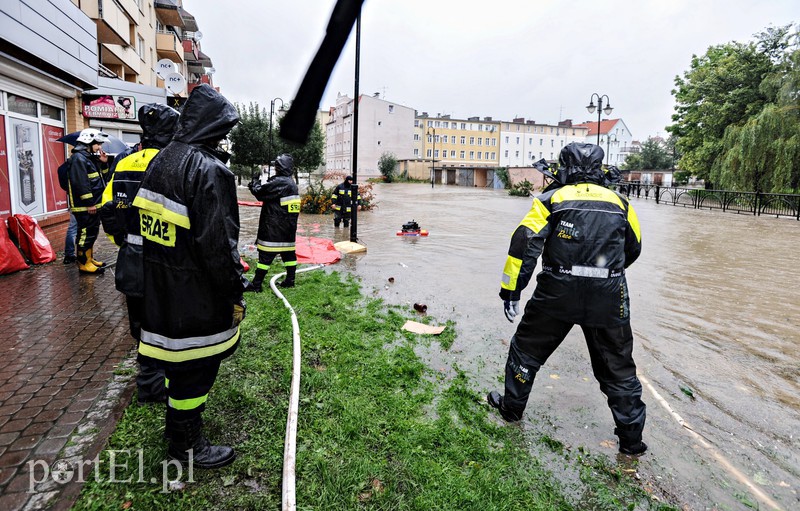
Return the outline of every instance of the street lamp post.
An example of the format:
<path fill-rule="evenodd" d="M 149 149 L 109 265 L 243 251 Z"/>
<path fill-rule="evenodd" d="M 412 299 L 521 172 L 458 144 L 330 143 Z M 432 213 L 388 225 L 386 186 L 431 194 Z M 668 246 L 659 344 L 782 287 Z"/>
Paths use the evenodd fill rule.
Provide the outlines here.
<path fill-rule="evenodd" d="M 608 136 L 607 134 L 607 141 L 606 162 L 606 166 L 608 166 L 610 162 L 610 143 L 613 136 L 613 141 L 616 142 L 618 141 L 616 135 L 609 134 Z"/>
<path fill-rule="evenodd" d="M 433 143 L 432 156 L 431 181 L 431 187 L 434 188 L 435 170 L 435 143 L 436 131 L 434 127 L 429 127 L 427 133 L 430 136 L 432 131 L 432 139 Z"/>
<path fill-rule="evenodd" d="M 272 99 L 270 103 L 269 131 L 268 150 L 268 169 L 271 168 L 272 163 L 273 159 L 273 121 L 274 109 L 276 101 L 280 101 L 280 109 L 284 111 L 284 103 L 282 99 L 278 97 Z"/>
<path fill-rule="evenodd" d="M 613 109 L 610 104 L 610 100 L 607 95 L 600 95 L 594 92 L 590 98 L 590 104 L 586 107 L 589 113 L 594 113 L 596 107 L 598 114 L 598 118 L 597 125 L 598 123 L 597 142 L 598 147 L 600 144 L 600 133 L 601 113 L 605 113 L 606 115 L 610 115 Z M 594 100 L 595 96 L 598 100 L 598 104 L 595 108 Z M 605 97 L 606 103 L 605 109 L 603 106 L 603 100 Z"/>

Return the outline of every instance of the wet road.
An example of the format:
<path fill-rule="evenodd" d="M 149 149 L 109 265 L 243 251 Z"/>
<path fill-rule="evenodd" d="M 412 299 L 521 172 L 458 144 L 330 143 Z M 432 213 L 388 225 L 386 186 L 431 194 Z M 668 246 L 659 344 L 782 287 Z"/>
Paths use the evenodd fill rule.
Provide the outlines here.
<path fill-rule="evenodd" d="M 649 417 L 644 436 L 651 448 L 639 463 L 639 474 L 655 494 L 691 509 L 740 509 L 751 503 L 765 509 L 800 509 L 800 322 L 797 256 L 800 245 L 800 221 L 677 208 L 633 198 L 643 231 L 643 255 L 628 271 L 637 366 L 644 384 Z M 467 372 L 482 392 L 499 387 L 508 344 L 516 326 L 506 321 L 498 294 L 500 276 L 511 234 L 530 206 L 531 199 L 509 197 L 505 191 L 416 184 L 375 185 L 378 209 L 359 215 L 359 241 L 368 247 L 366 255 L 348 256 L 334 268 L 351 270 L 362 278 L 366 290 L 392 304 L 408 305 L 421 301 L 438 321 L 456 320 L 457 340 L 444 356 L 428 354 L 434 367 L 450 370 L 454 363 Z M 576 328 L 538 374 L 522 427 L 533 437 L 546 433 L 573 449 L 581 446 L 616 459 L 616 444 L 611 417 L 593 376 L 580 329 Z M 332 229 L 332 216 L 301 216 L 301 229 L 314 236 L 349 240 L 349 231 Z M 431 233 L 427 238 L 397 237 L 395 231 L 412 218 Z M 243 208 L 243 241 L 253 235 L 257 208 Z M 523 301 L 533 293 L 533 284 L 523 294 Z"/>

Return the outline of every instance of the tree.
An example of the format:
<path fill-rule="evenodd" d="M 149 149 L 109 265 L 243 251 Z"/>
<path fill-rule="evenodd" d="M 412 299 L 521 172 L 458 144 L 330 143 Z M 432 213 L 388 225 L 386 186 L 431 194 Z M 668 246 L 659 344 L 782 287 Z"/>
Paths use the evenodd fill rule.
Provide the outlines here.
<path fill-rule="evenodd" d="M 235 105 L 240 118 L 239 123 L 234 127 L 229 136 L 231 143 L 231 169 L 239 178 L 240 184 L 242 175 L 249 176 L 255 168 L 268 163 L 269 115 L 267 111 L 259 107 L 257 103 L 251 102 L 247 109 L 238 104 Z"/>
<path fill-rule="evenodd" d="M 672 167 L 672 156 L 666 145 L 660 139 L 649 137 L 642 145 L 639 155 L 641 159 L 641 168 L 646 169 L 667 169 Z"/>
<path fill-rule="evenodd" d="M 324 139 L 319 121 L 316 121 L 310 133 L 307 141 L 303 144 L 298 144 L 286 141 L 282 139 L 278 135 L 283 118 L 280 118 L 277 124 L 274 128 L 273 139 L 276 147 L 273 153 L 273 157 L 283 153 L 288 153 L 292 155 L 294 161 L 295 171 L 295 178 L 297 181 L 299 172 L 310 172 L 316 169 L 324 163 Z"/>
<path fill-rule="evenodd" d="M 390 183 L 392 182 L 395 170 L 397 166 L 397 160 L 394 154 L 389 152 L 384 152 L 381 156 L 378 162 L 378 168 L 381 174 L 384 178 L 385 182 Z"/>
<path fill-rule="evenodd" d="M 770 54 L 753 42 L 746 44 L 733 42 L 710 47 L 702 57 L 692 56 L 690 70 L 675 78 L 676 87 L 672 92 L 676 99 L 675 114 L 671 117 L 674 123 L 666 130 L 677 137 L 677 149 L 683 154 L 679 166 L 702 178 L 707 178 L 723 147 L 722 141 L 727 127 L 744 125 L 751 116 L 761 111 L 770 98 L 760 86 L 765 77 L 774 69 Z"/>

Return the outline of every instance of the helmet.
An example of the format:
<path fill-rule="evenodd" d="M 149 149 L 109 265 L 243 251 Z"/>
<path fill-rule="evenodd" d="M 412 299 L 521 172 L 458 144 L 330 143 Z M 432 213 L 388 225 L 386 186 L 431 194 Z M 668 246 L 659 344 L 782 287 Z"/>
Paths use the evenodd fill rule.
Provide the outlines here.
<path fill-rule="evenodd" d="M 77 138 L 77 142 L 89 145 L 93 143 L 105 143 L 108 139 L 108 134 L 93 128 L 89 128 L 82 130 Z"/>
<path fill-rule="evenodd" d="M 351 175 L 347 175 L 345 178 L 345 181 L 349 181 L 351 182 L 353 181 L 353 177 Z"/>
<path fill-rule="evenodd" d="M 557 175 L 561 184 L 568 184 L 580 182 L 593 182 L 601 185 L 605 184 L 604 173 L 601 167 L 604 156 L 604 152 L 601 147 L 593 144 L 585 143 L 572 142 L 563 147 L 559 156 L 559 161 L 560 167 Z"/>
<path fill-rule="evenodd" d="M 293 161 L 293 157 L 289 153 L 285 153 L 278 156 L 275 161 L 276 174 L 286 176 L 291 175 L 294 167 Z"/>

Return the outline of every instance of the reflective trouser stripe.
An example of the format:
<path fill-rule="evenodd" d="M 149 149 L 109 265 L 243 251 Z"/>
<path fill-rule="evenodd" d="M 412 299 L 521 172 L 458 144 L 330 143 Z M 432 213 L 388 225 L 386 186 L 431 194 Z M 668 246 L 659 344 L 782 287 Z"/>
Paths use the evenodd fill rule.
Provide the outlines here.
<path fill-rule="evenodd" d="M 204 338 L 180 339 L 170 339 L 142 330 L 142 339 L 139 343 L 139 354 L 155 359 L 170 362 L 182 362 L 209 357 L 220 354 L 234 346 L 239 339 L 240 330 L 237 326 L 232 335 L 227 339 L 215 344 L 210 344 L 222 335 L 228 335 L 227 332 Z M 193 348 L 190 343 L 196 344 Z"/>
<path fill-rule="evenodd" d="M 170 382 L 169 378 L 166 378 L 166 376 L 164 381 L 165 385 L 165 388 L 169 388 L 169 382 Z"/>
<path fill-rule="evenodd" d="M 296 260 L 292 261 L 285 261 L 284 264 L 285 267 L 296 266 L 298 264 Z"/>
<path fill-rule="evenodd" d="M 270 267 L 270 265 L 268 264 L 257 263 L 257 269 L 268 271 Z"/>
<path fill-rule="evenodd" d="M 208 394 L 199 397 L 186 399 L 176 399 L 169 397 L 168 401 L 168 405 L 172 408 L 179 410 L 191 410 L 199 407 L 204 404 L 207 400 Z"/>

